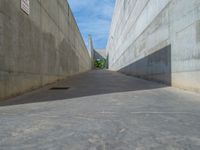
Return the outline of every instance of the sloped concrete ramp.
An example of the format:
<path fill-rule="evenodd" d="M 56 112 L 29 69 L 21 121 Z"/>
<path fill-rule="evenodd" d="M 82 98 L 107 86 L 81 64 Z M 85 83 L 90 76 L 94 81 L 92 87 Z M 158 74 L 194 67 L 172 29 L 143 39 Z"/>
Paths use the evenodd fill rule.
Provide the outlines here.
<path fill-rule="evenodd" d="M 16 98 L 5 101 L 0 103 L 0 150 L 34 150 L 38 149 L 43 150 L 129 150 L 200 150 L 200 95 L 180 90 L 163 85 L 123 75 L 119 73 L 107 71 L 92 71 L 68 79 L 58 84 L 50 86 Z M 53 87 L 55 89 L 48 90 Z"/>

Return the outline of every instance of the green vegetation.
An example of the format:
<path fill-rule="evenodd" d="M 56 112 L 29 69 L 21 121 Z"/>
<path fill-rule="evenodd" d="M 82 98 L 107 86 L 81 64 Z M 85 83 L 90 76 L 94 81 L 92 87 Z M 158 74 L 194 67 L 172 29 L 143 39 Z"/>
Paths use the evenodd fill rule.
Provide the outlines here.
<path fill-rule="evenodd" d="M 106 69 L 107 65 L 105 64 L 107 64 L 106 59 L 97 59 L 95 62 L 95 68 L 100 69 Z"/>

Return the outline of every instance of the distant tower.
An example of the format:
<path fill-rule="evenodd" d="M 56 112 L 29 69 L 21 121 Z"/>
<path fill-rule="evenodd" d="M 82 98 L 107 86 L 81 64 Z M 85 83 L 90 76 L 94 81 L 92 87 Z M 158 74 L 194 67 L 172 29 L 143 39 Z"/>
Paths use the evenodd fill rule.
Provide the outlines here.
<path fill-rule="evenodd" d="M 88 49 L 91 59 L 93 65 L 94 62 L 94 49 L 93 44 L 92 37 L 89 33 L 88 38 Z"/>

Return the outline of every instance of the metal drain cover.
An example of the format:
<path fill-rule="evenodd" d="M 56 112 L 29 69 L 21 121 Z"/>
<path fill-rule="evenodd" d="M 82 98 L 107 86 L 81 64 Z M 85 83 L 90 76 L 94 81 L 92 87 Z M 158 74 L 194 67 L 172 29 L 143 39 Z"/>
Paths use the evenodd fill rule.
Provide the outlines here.
<path fill-rule="evenodd" d="M 69 87 L 54 87 L 50 88 L 50 90 L 67 90 L 71 88 Z"/>

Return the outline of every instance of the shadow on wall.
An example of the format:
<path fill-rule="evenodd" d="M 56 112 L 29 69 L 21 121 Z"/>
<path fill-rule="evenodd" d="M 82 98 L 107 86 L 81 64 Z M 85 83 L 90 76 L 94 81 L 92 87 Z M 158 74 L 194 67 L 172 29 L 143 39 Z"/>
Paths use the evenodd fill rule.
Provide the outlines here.
<path fill-rule="evenodd" d="M 127 92 L 140 91 L 162 88 L 166 87 L 166 85 L 148 81 L 143 80 L 118 73 L 105 70 L 94 70 L 89 72 L 71 77 L 64 81 L 55 85 L 52 85 L 37 91 L 12 99 L 0 102 L 0 106 L 17 105 L 21 104 L 36 103 L 46 102 L 53 101 L 67 101 L 68 99 L 84 97 L 99 95 Z M 52 87 L 54 87 L 54 90 L 51 90 Z"/>
<path fill-rule="evenodd" d="M 70 75 L 76 74 L 80 72 L 86 71 L 90 69 L 90 62 L 89 56 L 86 49 L 84 51 L 85 56 L 79 57 L 78 53 L 76 53 L 77 49 L 73 46 L 76 43 L 72 43 L 69 39 L 74 37 L 63 36 L 61 40 L 60 31 L 58 31 L 55 26 L 50 26 L 44 31 L 42 27 L 46 25 L 47 19 L 45 21 L 41 21 L 44 16 L 41 15 L 37 21 L 38 25 L 32 20 L 23 13 L 16 13 L 15 8 L 13 8 L 8 1 L 3 0 L 1 3 L 6 7 L 2 11 L 2 17 L 0 18 L 0 22 L 3 21 L 2 28 L 3 29 L 2 36 L 4 42 L 0 51 L 3 57 L 0 61 L 0 72 L 2 72 L 0 76 L 0 99 L 4 99 L 10 97 L 18 95 L 30 90 L 35 89 L 64 78 Z M 57 30 L 52 30 L 50 33 L 50 29 L 53 27 Z M 82 67 L 84 63 L 85 67 Z"/>
<path fill-rule="evenodd" d="M 171 45 L 169 45 L 159 50 L 154 53 L 147 56 L 119 70 L 119 72 L 121 72 L 125 74 L 130 75 L 148 80 L 152 80 L 155 81 L 169 85 L 171 85 L 172 80 L 171 73 L 172 73 L 171 68 Z"/>

